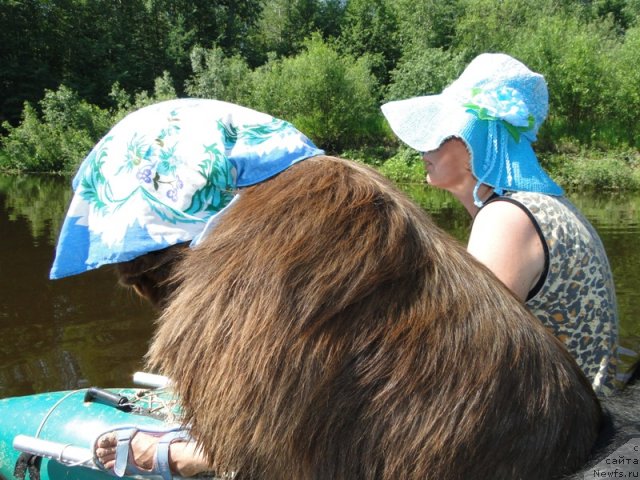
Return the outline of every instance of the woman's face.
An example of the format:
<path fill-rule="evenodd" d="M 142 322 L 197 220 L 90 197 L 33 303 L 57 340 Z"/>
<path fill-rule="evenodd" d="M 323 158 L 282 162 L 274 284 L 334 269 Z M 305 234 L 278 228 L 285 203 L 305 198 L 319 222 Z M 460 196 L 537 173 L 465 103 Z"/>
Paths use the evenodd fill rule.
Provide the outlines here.
<path fill-rule="evenodd" d="M 470 165 L 470 156 L 465 144 L 460 138 L 452 138 L 447 140 L 437 149 L 423 154 L 423 158 L 427 172 L 427 181 L 430 185 L 453 192 L 459 191 L 467 185 L 477 183 L 471 172 Z"/>

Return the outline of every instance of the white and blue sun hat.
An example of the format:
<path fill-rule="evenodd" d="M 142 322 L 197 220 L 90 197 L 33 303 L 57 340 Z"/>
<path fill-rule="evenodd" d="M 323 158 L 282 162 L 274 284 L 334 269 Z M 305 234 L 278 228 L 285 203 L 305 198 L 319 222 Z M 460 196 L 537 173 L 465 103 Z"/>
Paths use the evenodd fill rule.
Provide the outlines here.
<path fill-rule="evenodd" d="M 61 278 L 94 269 L 106 264 L 129 261 L 141 255 L 184 242 L 197 243 L 213 226 L 234 197 L 236 189 L 262 182 L 304 159 L 325 153 L 289 123 L 250 109 L 221 101 L 197 99 L 179 99 L 148 106 L 130 114 L 114 126 L 93 149 L 82 163 L 73 181 L 74 194 L 59 237 L 55 259 L 50 274 L 51 279 Z"/>
<path fill-rule="evenodd" d="M 382 111 L 396 135 L 409 146 L 421 152 L 435 151 L 447 138 L 458 137 L 464 141 L 470 153 L 472 174 L 479 180 L 473 193 L 476 205 L 483 205 L 476 194 L 482 183 L 492 186 L 498 195 L 506 191 L 518 191 L 537 192 L 552 195 L 562 195 L 563 191 L 540 166 L 531 144 L 536 140 L 536 135 L 548 112 L 548 95 L 547 86 L 543 76 L 528 69 L 524 64 L 505 54 L 480 54 L 473 60 L 459 77 L 439 95 L 422 96 L 388 103 L 382 106 Z"/>

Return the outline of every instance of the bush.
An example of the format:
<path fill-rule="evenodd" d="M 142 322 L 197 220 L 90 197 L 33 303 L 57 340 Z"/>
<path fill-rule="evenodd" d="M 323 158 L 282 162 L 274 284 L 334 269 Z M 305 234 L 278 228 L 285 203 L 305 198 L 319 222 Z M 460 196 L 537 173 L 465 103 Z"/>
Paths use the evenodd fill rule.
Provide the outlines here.
<path fill-rule="evenodd" d="M 253 79 L 254 89 L 250 103 L 252 107 L 289 121 L 307 135 L 319 146 L 331 151 L 340 151 L 362 145 L 367 141 L 378 139 L 382 126 L 382 119 L 378 109 L 375 80 L 369 69 L 366 57 L 355 59 L 351 56 L 339 54 L 316 35 L 306 42 L 306 51 L 294 57 L 280 60 L 273 58 L 265 65 L 254 72 Z"/>
<path fill-rule="evenodd" d="M 547 145 L 564 137 L 571 137 L 584 144 L 595 145 L 603 142 L 613 144 L 612 136 L 618 128 L 613 109 L 613 100 L 617 87 L 612 73 L 615 60 L 611 26 L 604 23 L 590 24 L 575 18 L 562 15 L 554 15 L 540 20 L 523 30 L 519 39 L 513 46 L 510 53 L 519 58 L 533 70 L 543 74 L 548 84 L 550 110 L 549 117 L 541 131 L 541 143 Z"/>
<path fill-rule="evenodd" d="M 640 25 L 627 31 L 623 42 L 612 55 L 614 67 L 608 73 L 613 76 L 612 82 L 615 87 L 605 99 L 611 103 L 611 111 L 609 120 L 617 121 L 615 132 L 617 136 L 618 143 L 624 143 L 640 149 L 640 67 Z"/>
<path fill-rule="evenodd" d="M 69 171 L 73 170 L 101 136 L 107 131 L 111 123 L 111 118 L 108 112 L 81 100 L 76 93 L 62 85 L 57 91 L 46 90 L 44 98 L 39 102 L 41 114 L 30 104 L 26 102 L 22 116 L 22 123 L 17 127 L 13 127 L 6 123 L 2 126 L 9 132 L 1 141 L 4 157 L 0 165 L 3 169 L 40 172 Z"/>
<path fill-rule="evenodd" d="M 397 183 L 423 183 L 425 178 L 425 173 L 424 164 L 419 153 L 411 149 L 402 147 L 397 154 L 385 162 L 379 169 L 380 173 Z"/>
<path fill-rule="evenodd" d="M 149 105 L 160 102 L 177 98 L 177 94 L 170 74 L 165 70 L 162 76 L 155 79 L 153 94 L 149 94 L 146 90 L 136 93 L 133 97 L 129 94 L 117 82 L 113 85 L 109 95 L 115 103 L 116 107 L 111 117 L 111 123 L 115 124 L 129 113 Z"/>
<path fill-rule="evenodd" d="M 589 153 L 583 152 L 579 154 L 563 154 L 554 156 L 547 162 L 553 165 L 552 169 L 553 177 L 564 187 L 570 189 L 624 190 L 640 190 L 640 163 L 635 155 L 629 153 L 619 152 L 606 154 L 593 151 Z"/>
<path fill-rule="evenodd" d="M 73 172 L 95 144 L 113 125 L 127 114 L 144 106 L 161 101 L 176 98 L 176 93 L 170 75 L 164 71 L 163 76 L 156 78 L 153 95 L 144 90 L 131 98 L 117 83 L 113 85 L 110 95 L 116 104 L 116 108 L 112 111 L 92 105 L 81 99 L 76 92 L 63 85 L 56 91 L 47 90 L 44 97 L 38 104 L 40 112 L 31 104 L 25 103 L 20 126 L 13 127 L 6 122 L 2 125 L 8 132 L 5 137 L 0 138 L 3 153 L 0 157 L 0 169 L 36 172 Z"/>
<path fill-rule="evenodd" d="M 248 103 L 251 89 L 251 71 L 245 60 L 238 56 L 226 58 L 222 50 L 218 47 L 207 49 L 196 47 L 191 51 L 191 62 L 193 74 L 186 82 L 186 93 L 193 97 L 217 99 L 234 103 L 243 104 Z"/>
<path fill-rule="evenodd" d="M 510 0 L 506 1 L 486 0 L 461 0 L 460 10 L 463 12 L 457 20 L 455 27 L 456 36 L 453 40 L 454 47 L 460 51 L 465 51 L 469 59 L 485 52 L 508 51 L 516 44 L 527 40 L 524 31 L 526 24 L 537 24 L 542 18 L 553 14 L 557 0 Z"/>
<path fill-rule="evenodd" d="M 392 145 L 384 145 L 380 144 L 376 145 L 366 145 L 360 148 L 355 148 L 344 150 L 339 154 L 340 157 L 368 165 L 374 167 L 380 167 L 392 156 L 397 154 L 397 143 Z M 389 137 L 392 135 L 389 132 Z"/>
<path fill-rule="evenodd" d="M 461 73 L 465 66 L 465 62 L 462 54 L 457 54 L 437 48 L 425 48 L 416 47 L 410 49 L 404 54 L 395 70 L 391 74 L 391 83 L 385 96 L 387 101 L 402 99 L 416 96 L 439 93 Z"/>

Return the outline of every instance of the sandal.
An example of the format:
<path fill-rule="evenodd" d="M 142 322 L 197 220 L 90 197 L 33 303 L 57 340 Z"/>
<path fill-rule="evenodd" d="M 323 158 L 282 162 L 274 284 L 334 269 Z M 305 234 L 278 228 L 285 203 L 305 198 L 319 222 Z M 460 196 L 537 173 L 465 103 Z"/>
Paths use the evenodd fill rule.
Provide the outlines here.
<path fill-rule="evenodd" d="M 139 427 L 128 425 L 110 428 L 97 436 L 92 445 L 93 460 L 97 468 L 120 477 L 135 475 L 160 477 L 164 480 L 173 480 L 173 475 L 169 466 L 169 448 L 172 443 L 178 441 L 187 441 L 191 439 L 187 430 L 178 426 L 162 428 Z M 131 454 L 131 441 L 134 435 L 139 432 L 159 437 L 157 445 L 152 468 L 148 470 L 139 467 Z M 100 438 L 109 433 L 114 433 L 116 437 L 115 465 L 112 470 L 107 469 L 98 458 L 96 454 L 97 443 Z"/>

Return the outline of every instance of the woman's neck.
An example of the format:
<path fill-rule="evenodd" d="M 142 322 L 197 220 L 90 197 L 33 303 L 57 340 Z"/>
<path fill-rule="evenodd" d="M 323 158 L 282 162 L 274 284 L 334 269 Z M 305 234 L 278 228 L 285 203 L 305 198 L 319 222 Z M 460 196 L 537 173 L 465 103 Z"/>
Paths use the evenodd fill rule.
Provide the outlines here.
<path fill-rule="evenodd" d="M 480 208 L 475 204 L 474 199 L 473 191 L 475 187 L 475 183 L 470 189 L 469 187 L 455 191 L 450 192 L 459 200 L 473 219 L 474 219 Z M 481 184 L 478 190 L 477 195 L 480 200 L 484 202 L 490 198 L 493 193 L 493 188 L 485 184 Z"/>

